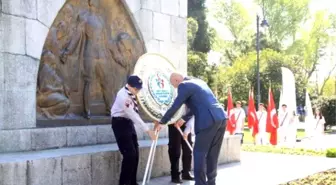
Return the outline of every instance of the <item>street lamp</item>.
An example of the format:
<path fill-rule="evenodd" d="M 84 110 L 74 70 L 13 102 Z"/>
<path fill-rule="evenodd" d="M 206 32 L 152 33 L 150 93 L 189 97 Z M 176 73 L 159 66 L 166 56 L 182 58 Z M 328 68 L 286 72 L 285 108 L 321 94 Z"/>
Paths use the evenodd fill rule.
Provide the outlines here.
<path fill-rule="evenodd" d="M 257 58 L 257 98 L 258 106 L 259 106 L 261 98 L 260 89 L 260 66 L 259 62 L 260 58 L 259 59 L 260 49 L 260 29 L 259 31 L 260 26 L 264 28 L 268 27 L 269 26 L 265 18 L 262 21 L 260 25 L 260 19 L 259 15 L 256 16 L 257 22 L 257 37 L 256 42 Z"/>

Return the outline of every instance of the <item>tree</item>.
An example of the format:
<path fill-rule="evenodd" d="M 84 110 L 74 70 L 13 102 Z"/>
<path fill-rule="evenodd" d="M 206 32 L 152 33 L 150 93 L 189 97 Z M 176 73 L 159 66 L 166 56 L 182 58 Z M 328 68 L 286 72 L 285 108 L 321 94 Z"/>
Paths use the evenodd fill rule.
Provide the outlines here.
<path fill-rule="evenodd" d="M 296 1 L 290 0 L 255 0 L 260 6 L 264 7 L 264 15 L 268 22 L 270 26 L 268 29 L 270 35 L 270 39 L 274 41 L 274 42 L 283 43 L 284 40 L 290 37 L 295 41 L 296 39 L 296 35 L 299 30 L 300 26 L 307 20 L 309 13 L 309 6 L 310 0 L 294 0 Z"/>
<path fill-rule="evenodd" d="M 192 49 L 191 48 L 195 39 L 197 31 L 198 31 L 198 25 L 197 21 L 193 18 L 190 17 L 187 19 L 188 23 L 187 35 L 188 43 L 188 51 Z"/>
<path fill-rule="evenodd" d="M 206 13 L 205 0 L 188 0 L 188 17 L 192 17 L 193 18 L 197 21 L 198 25 L 198 29 L 196 34 L 196 38 L 195 38 L 193 43 L 190 48 L 195 51 L 206 53 L 209 52 L 211 47 L 209 29 L 208 23 L 206 19 Z"/>
<path fill-rule="evenodd" d="M 290 69 L 294 73 L 296 81 L 297 93 L 297 99 L 299 103 L 304 102 L 304 83 L 301 77 L 303 71 L 298 63 L 303 62 L 297 60 L 291 56 L 286 55 L 285 53 L 279 52 L 270 49 L 266 49 L 261 53 L 260 60 L 261 99 L 262 102 L 267 102 L 268 98 L 268 89 L 271 84 L 275 98 L 275 102 L 279 102 L 280 91 L 282 84 L 282 80 L 281 67 L 286 67 Z M 256 53 L 257 52 L 253 51 L 237 59 L 232 66 L 224 67 L 220 67 L 218 72 L 220 77 L 219 82 L 220 86 L 217 88 L 223 90 L 219 92 L 219 96 L 226 96 L 227 88 L 231 85 L 232 94 L 234 94 L 234 100 L 247 100 L 250 87 L 254 87 L 254 93 L 257 94 L 256 62 Z"/>
<path fill-rule="evenodd" d="M 212 6 L 211 16 L 215 18 L 219 24 L 224 24 L 228 29 L 233 37 L 233 40 L 229 40 L 225 41 L 221 38 L 217 37 L 213 45 L 213 49 L 223 54 L 228 62 L 224 62 L 231 65 L 234 60 L 238 57 L 243 54 L 245 54 L 253 50 L 254 47 L 251 48 L 251 40 L 253 33 L 251 29 L 246 25 L 251 25 L 251 21 L 247 11 L 242 4 L 234 1 L 230 3 L 226 1 L 220 0 L 215 0 Z"/>

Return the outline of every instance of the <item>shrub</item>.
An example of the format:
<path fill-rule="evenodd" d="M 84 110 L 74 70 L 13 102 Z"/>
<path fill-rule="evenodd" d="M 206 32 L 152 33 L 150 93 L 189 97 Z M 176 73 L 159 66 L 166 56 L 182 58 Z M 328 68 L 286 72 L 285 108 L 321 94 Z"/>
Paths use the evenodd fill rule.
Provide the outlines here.
<path fill-rule="evenodd" d="M 336 179 L 336 169 L 332 169 L 312 175 L 309 176 L 305 178 L 295 180 L 281 185 L 335 185 Z"/>
<path fill-rule="evenodd" d="M 326 153 L 326 157 L 332 158 L 336 158 L 336 148 L 329 148 L 331 149 L 327 149 Z"/>
<path fill-rule="evenodd" d="M 282 154 L 297 155 L 316 156 L 326 156 L 326 155 L 325 151 L 317 151 L 309 149 L 299 148 L 295 148 L 277 147 L 272 146 L 252 145 L 242 145 L 242 150 L 244 151 L 251 152 L 255 152 L 274 153 Z"/>
<path fill-rule="evenodd" d="M 314 107 L 319 108 L 321 111 L 326 121 L 325 129 L 327 126 L 331 126 L 336 125 L 336 96 L 332 96 L 330 97 L 321 97 L 313 101 Z"/>

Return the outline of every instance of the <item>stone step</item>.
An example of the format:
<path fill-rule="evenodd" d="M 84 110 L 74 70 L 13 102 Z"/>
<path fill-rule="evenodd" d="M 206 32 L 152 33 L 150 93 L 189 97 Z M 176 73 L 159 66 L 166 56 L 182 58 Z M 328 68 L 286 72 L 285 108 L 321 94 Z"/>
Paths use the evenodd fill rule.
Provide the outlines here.
<path fill-rule="evenodd" d="M 29 151 L 35 151 L 49 149 L 54 149 L 67 147 L 84 146 L 100 144 L 104 144 L 115 143 L 115 137 L 110 125 L 94 125 L 90 126 L 79 126 L 59 127 L 41 128 L 37 128 L 14 130 L 0 130 L 0 153 L 14 152 Z M 148 135 L 143 133 L 143 131 L 137 127 L 135 127 L 137 132 L 138 139 L 140 140 L 149 139 Z M 167 138 L 168 132 L 167 126 L 160 131 L 159 138 Z M 150 126 L 153 127 L 152 123 Z"/>
<path fill-rule="evenodd" d="M 114 185 L 118 184 L 121 163 L 122 157 L 119 152 L 116 144 L 102 144 L 100 145 L 88 146 L 65 148 L 23 152 L 7 153 L 0 154 L 0 184 L 3 185 L 91 185 Z M 168 154 L 168 139 L 159 139 L 157 148 L 151 177 L 158 177 L 170 174 L 170 164 Z M 220 164 L 240 161 L 240 138 L 237 136 L 229 136 L 224 138 L 219 161 Z M 145 140 L 139 141 L 140 151 L 140 158 L 137 176 L 138 181 L 142 179 L 145 169 L 150 149 L 151 141 Z"/>

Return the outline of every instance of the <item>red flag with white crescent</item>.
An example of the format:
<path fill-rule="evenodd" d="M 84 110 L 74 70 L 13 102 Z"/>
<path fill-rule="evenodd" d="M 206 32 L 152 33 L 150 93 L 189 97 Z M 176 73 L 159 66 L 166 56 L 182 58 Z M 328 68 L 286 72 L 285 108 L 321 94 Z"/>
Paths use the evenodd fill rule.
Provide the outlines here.
<path fill-rule="evenodd" d="M 250 89 L 249 95 L 248 112 L 248 126 L 249 128 L 253 128 L 253 131 L 252 136 L 255 137 L 255 135 L 259 132 L 258 121 L 258 120 L 255 107 L 253 95 L 253 93 Z"/>
<path fill-rule="evenodd" d="M 270 87 L 269 90 L 269 98 L 268 103 L 267 118 L 266 131 L 270 133 L 270 143 L 273 145 L 277 145 L 277 128 L 279 127 L 278 118 L 276 111 L 273 95 Z"/>
<path fill-rule="evenodd" d="M 230 91 L 230 88 L 228 91 L 228 99 L 227 112 L 229 117 L 227 127 L 227 132 L 228 130 L 231 135 L 234 133 L 234 132 L 236 128 L 235 113 L 234 115 L 233 108 L 233 104 L 232 95 Z"/>

